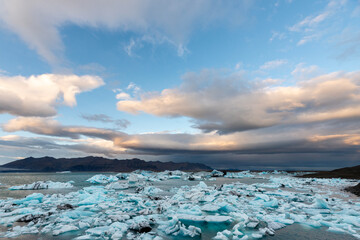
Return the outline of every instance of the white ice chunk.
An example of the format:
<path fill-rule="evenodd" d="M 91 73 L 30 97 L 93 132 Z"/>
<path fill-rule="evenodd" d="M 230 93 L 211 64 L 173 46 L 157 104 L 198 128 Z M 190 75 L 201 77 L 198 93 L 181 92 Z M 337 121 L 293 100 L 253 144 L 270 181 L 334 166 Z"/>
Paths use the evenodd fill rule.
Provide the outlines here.
<path fill-rule="evenodd" d="M 134 184 L 138 182 L 139 180 L 138 175 L 136 174 L 130 174 L 130 176 L 128 178 L 128 183 L 130 184 Z"/>
<path fill-rule="evenodd" d="M 200 222 L 217 223 L 221 223 L 228 222 L 232 220 L 232 218 L 228 216 L 209 216 L 211 215 L 205 216 L 199 216 L 182 214 L 178 214 L 177 217 L 180 221 L 181 220 L 196 222 Z"/>
<path fill-rule="evenodd" d="M 124 190 L 129 188 L 129 185 L 126 183 L 116 182 L 112 182 L 105 186 L 105 189 L 111 189 L 120 190 Z"/>
<path fill-rule="evenodd" d="M 218 234 L 212 239 L 217 240 L 229 240 L 229 238 L 221 232 L 216 233 Z"/>
<path fill-rule="evenodd" d="M 79 228 L 73 225 L 62 225 L 60 226 L 53 231 L 53 235 L 56 236 L 66 232 L 74 231 L 79 230 Z"/>
<path fill-rule="evenodd" d="M 221 206 L 213 204 L 205 204 L 205 205 L 201 207 L 202 212 L 203 211 L 210 212 L 218 212 L 218 211 L 221 207 Z"/>
<path fill-rule="evenodd" d="M 59 182 L 54 182 L 50 181 L 42 182 L 44 181 L 39 181 L 31 184 L 26 184 L 17 186 L 13 186 L 8 189 L 11 190 L 29 190 L 48 189 L 56 189 L 67 188 L 71 188 L 73 187 L 72 183 L 74 182 L 65 182 L 67 183 Z"/>
<path fill-rule="evenodd" d="M 240 178 L 249 177 L 253 177 L 256 175 L 251 174 L 250 171 L 243 171 L 241 172 L 227 172 L 225 176 L 223 177 L 230 178 Z"/>
<path fill-rule="evenodd" d="M 94 184 L 104 184 L 112 182 L 114 182 L 118 181 L 118 179 L 117 177 L 112 175 L 108 176 L 101 174 L 97 174 L 99 175 L 94 175 L 94 176 L 86 180 L 87 181 Z"/>
<path fill-rule="evenodd" d="M 127 180 L 129 177 L 129 173 L 119 173 L 115 175 L 117 176 L 116 177 L 121 180 Z"/>
<path fill-rule="evenodd" d="M 220 177 L 224 176 L 224 173 L 220 171 L 214 169 L 211 173 L 210 173 L 212 177 Z"/>
<path fill-rule="evenodd" d="M 149 195 L 153 195 L 158 193 L 163 192 L 163 190 L 159 188 L 152 186 L 146 186 L 141 192 L 142 194 Z"/>
<path fill-rule="evenodd" d="M 34 226 L 16 226 L 14 227 L 13 227 L 12 231 L 5 234 L 5 237 L 7 237 L 11 238 L 16 237 L 23 234 L 35 234 L 39 233 L 38 229 Z"/>
<path fill-rule="evenodd" d="M 159 229 L 165 232 L 166 234 L 176 236 L 187 236 L 194 237 L 201 234 L 201 229 L 191 225 L 187 228 L 184 224 L 180 222 L 176 216 L 169 221 L 159 227 Z"/>

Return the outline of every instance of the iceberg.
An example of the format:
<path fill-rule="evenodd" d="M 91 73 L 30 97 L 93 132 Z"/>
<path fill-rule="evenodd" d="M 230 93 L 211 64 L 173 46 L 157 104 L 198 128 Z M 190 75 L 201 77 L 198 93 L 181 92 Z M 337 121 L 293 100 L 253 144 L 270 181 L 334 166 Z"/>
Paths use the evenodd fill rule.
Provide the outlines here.
<path fill-rule="evenodd" d="M 94 184 L 104 184 L 112 182 L 114 182 L 118 181 L 118 179 L 117 177 L 112 175 L 108 176 L 101 174 L 97 174 L 99 175 L 94 175 L 94 176 L 86 180 L 87 181 Z"/>
<path fill-rule="evenodd" d="M 200 216 L 183 214 L 179 214 L 175 216 L 181 221 L 196 222 L 215 223 L 222 223 L 229 222 L 233 219 L 229 216 L 210 216 L 212 215 L 204 216 Z"/>
<path fill-rule="evenodd" d="M 129 173 L 119 173 L 115 175 L 119 180 L 127 180 L 129 177 Z"/>
<path fill-rule="evenodd" d="M 314 204 L 315 208 L 324 209 L 329 209 L 329 206 L 326 200 L 319 196 L 315 199 L 315 200 Z"/>
<path fill-rule="evenodd" d="M 152 186 L 147 186 L 143 188 L 140 189 L 142 190 L 139 190 L 139 194 L 140 193 L 147 195 L 154 195 L 158 193 L 163 192 L 163 190 L 159 188 Z"/>
<path fill-rule="evenodd" d="M 131 174 L 128 178 L 129 185 L 130 184 L 134 184 L 138 182 L 139 180 L 138 176 L 135 174 Z"/>
<path fill-rule="evenodd" d="M 243 171 L 239 172 L 227 172 L 225 176 L 223 177 L 228 178 L 239 178 L 250 177 L 254 177 L 255 175 L 251 173 L 249 172 L 251 171 Z"/>
<path fill-rule="evenodd" d="M 25 204 L 30 203 L 35 201 L 37 203 L 43 202 L 42 201 L 44 197 L 45 196 L 41 193 L 34 193 L 30 195 L 29 195 L 26 197 L 22 199 L 18 200 L 14 200 L 13 203 L 18 205 L 23 204 Z"/>
<path fill-rule="evenodd" d="M 168 235 L 179 236 L 187 237 L 185 236 L 194 237 L 198 235 L 201 235 L 201 229 L 197 227 L 191 225 L 187 227 L 182 223 L 179 221 L 177 217 L 173 217 L 169 222 L 165 223 L 158 228 L 163 231 Z"/>
<path fill-rule="evenodd" d="M 71 188 L 73 187 L 72 183 L 73 183 L 72 181 L 64 183 L 62 182 L 54 182 L 50 181 L 42 182 L 44 181 L 39 181 L 31 184 L 26 184 L 17 186 L 13 186 L 8 189 L 11 190 L 30 190 L 49 189 L 56 189 L 67 188 Z"/>
<path fill-rule="evenodd" d="M 210 173 L 211 177 L 223 177 L 224 175 L 225 174 L 221 171 L 215 170 L 215 169 Z"/>
<path fill-rule="evenodd" d="M 35 234 L 39 233 L 38 229 L 36 227 L 32 226 L 17 226 L 13 227 L 13 232 L 7 232 L 5 235 L 5 237 L 10 238 L 17 237 L 24 234 Z"/>
<path fill-rule="evenodd" d="M 62 174 L 67 174 L 72 172 L 70 171 L 59 171 L 61 172 L 57 172 L 55 173 Z"/>
<path fill-rule="evenodd" d="M 73 231 L 79 230 L 79 228 L 75 226 L 71 225 L 62 225 L 60 226 L 53 231 L 53 235 L 56 236 L 61 234 L 64 233 L 68 232 Z"/>
<path fill-rule="evenodd" d="M 105 189 L 111 189 L 120 190 L 124 190 L 129 188 L 129 185 L 126 183 L 117 182 L 113 182 L 105 186 Z"/>

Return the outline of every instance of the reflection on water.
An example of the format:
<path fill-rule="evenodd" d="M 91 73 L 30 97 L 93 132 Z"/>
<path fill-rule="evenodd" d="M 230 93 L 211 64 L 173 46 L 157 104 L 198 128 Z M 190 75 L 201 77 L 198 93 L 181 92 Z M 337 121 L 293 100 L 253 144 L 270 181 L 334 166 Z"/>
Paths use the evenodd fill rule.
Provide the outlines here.
<path fill-rule="evenodd" d="M 288 227 L 276 231 L 276 232 L 275 236 L 267 236 L 262 239 L 267 240 L 293 240 L 291 239 L 300 240 L 310 240 L 308 239 L 315 240 L 356 240 L 357 238 L 347 234 L 335 233 L 327 231 L 325 227 L 324 227 L 317 229 L 310 228 L 310 227 L 298 224 L 292 224 L 294 225 L 286 226 Z"/>
<path fill-rule="evenodd" d="M 7 197 L 16 198 L 22 198 L 35 192 L 40 192 L 44 194 L 65 193 L 76 191 L 84 187 L 92 185 L 86 181 L 87 179 L 96 174 L 97 173 L 72 173 L 68 174 L 52 173 L 0 173 L 0 199 L 9 198 Z M 27 184 L 39 181 L 67 182 L 72 180 L 76 183 L 73 184 L 75 188 L 67 189 L 54 189 L 30 190 L 9 191 L 8 188 L 12 186 Z"/>

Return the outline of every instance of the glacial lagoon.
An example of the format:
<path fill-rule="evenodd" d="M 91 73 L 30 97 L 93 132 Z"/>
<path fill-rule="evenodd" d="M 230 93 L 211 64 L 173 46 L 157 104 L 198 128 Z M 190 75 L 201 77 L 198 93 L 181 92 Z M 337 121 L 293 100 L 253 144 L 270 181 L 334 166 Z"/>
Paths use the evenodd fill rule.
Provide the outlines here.
<path fill-rule="evenodd" d="M 304 178 L 298 178 L 292 174 L 284 172 L 243 172 L 227 173 L 224 177 L 219 171 L 209 172 L 190 173 L 178 171 L 167 171 L 158 173 L 145 171 L 137 171 L 130 173 L 0 173 L 0 238 L 11 239 L 172 239 L 269 239 L 277 240 L 284 239 L 360 239 L 360 198 L 341 190 L 346 187 L 357 184 L 356 180 Z"/>

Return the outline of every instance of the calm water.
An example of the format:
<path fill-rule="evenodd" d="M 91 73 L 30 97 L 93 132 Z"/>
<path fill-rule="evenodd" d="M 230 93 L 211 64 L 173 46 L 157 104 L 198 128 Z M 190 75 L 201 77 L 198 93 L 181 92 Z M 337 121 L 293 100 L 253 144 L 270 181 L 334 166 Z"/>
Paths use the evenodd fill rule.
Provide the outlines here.
<path fill-rule="evenodd" d="M 87 172 L 81 173 L 67 173 L 63 174 L 59 173 L 0 173 L 0 199 L 9 198 L 22 198 L 35 192 L 39 192 L 44 194 L 65 193 L 77 191 L 85 187 L 93 185 L 85 181 L 96 174 L 115 175 L 116 173 Z M 64 182 L 73 181 L 74 188 L 66 189 L 46 189 L 31 191 L 33 190 L 25 190 L 11 191 L 7 189 L 11 186 L 29 184 L 37 181 L 43 181 Z M 165 191 L 165 193 L 174 187 L 180 187 L 184 185 L 192 186 L 198 184 L 198 181 L 184 181 L 180 179 L 171 179 L 166 181 L 149 183 L 150 184 L 158 187 Z M 215 185 L 219 186 L 226 183 L 240 182 L 248 184 L 265 182 L 268 180 L 262 179 L 248 178 L 240 179 L 218 178 L 216 181 L 203 181 L 209 185 Z M 130 192 L 134 190 L 133 188 L 128 190 L 123 190 Z"/>
<path fill-rule="evenodd" d="M 44 194 L 50 194 L 59 193 L 63 194 L 78 190 L 91 185 L 93 185 L 85 181 L 96 174 L 100 174 L 101 173 L 90 172 L 92 173 L 86 172 L 82 173 L 65 173 L 67 174 L 53 173 L 0 173 L 0 199 L 13 198 L 22 198 L 34 192 L 40 192 Z M 350 235 L 334 233 L 325 230 L 326 228 L 315 229 L 303 226 L 299 224 L 295 224 L 276 231 L 275 236 L 268 236 L 262 239 L 271 240 L 303 240 L 307 239 L 318 240 L 322 240 L 339 239 L 350 240 L 357 239 Z M 29 184 L 38 181 L 47 181 L 62 182 L 74 181 L 74 188 L 68 189 L 50 189 L 31 191 L 33 190 L 22 190 L 12 191 L 8 190 L 8 187 L 16 185 Z M 174 187 L 179 187 L 185 185 L 191 186 L 200 183 L 197 181 L 184 181 L 180 179 L 175 179 L 166 181 L 149 183 L 164 190 L 164 194 L 173 194 L 168 191 Z M 267 179 L 249 178 L 237 179 L 221 178 L 217 178 L 216 181 L 204 181 L 208 185 L 215 185 L 219 186 L 225 183 L 240 182 L 247 184 L 267 182 Z M 198 226 L 202 228 L 202 236 L 188 239 L 210 239 L 215 235 L 217 231 L 222 231 L 230 226 L 218 226 L 214 224 Z M 21 237 L 13 238 L 11 239 L 24 239 L 28 240 L 37 239 L 72 239 L 80 233 L 71 233 L 63 234 L 57 237 L 44 235 L 26 235 Z M 0 225 L 0 232 L 6 231 L 6 227 Z M 134 191 L 134 189 L 124 190 L 125 191 Z M 108 175 L 113 173 L 102 173 Z"/>

